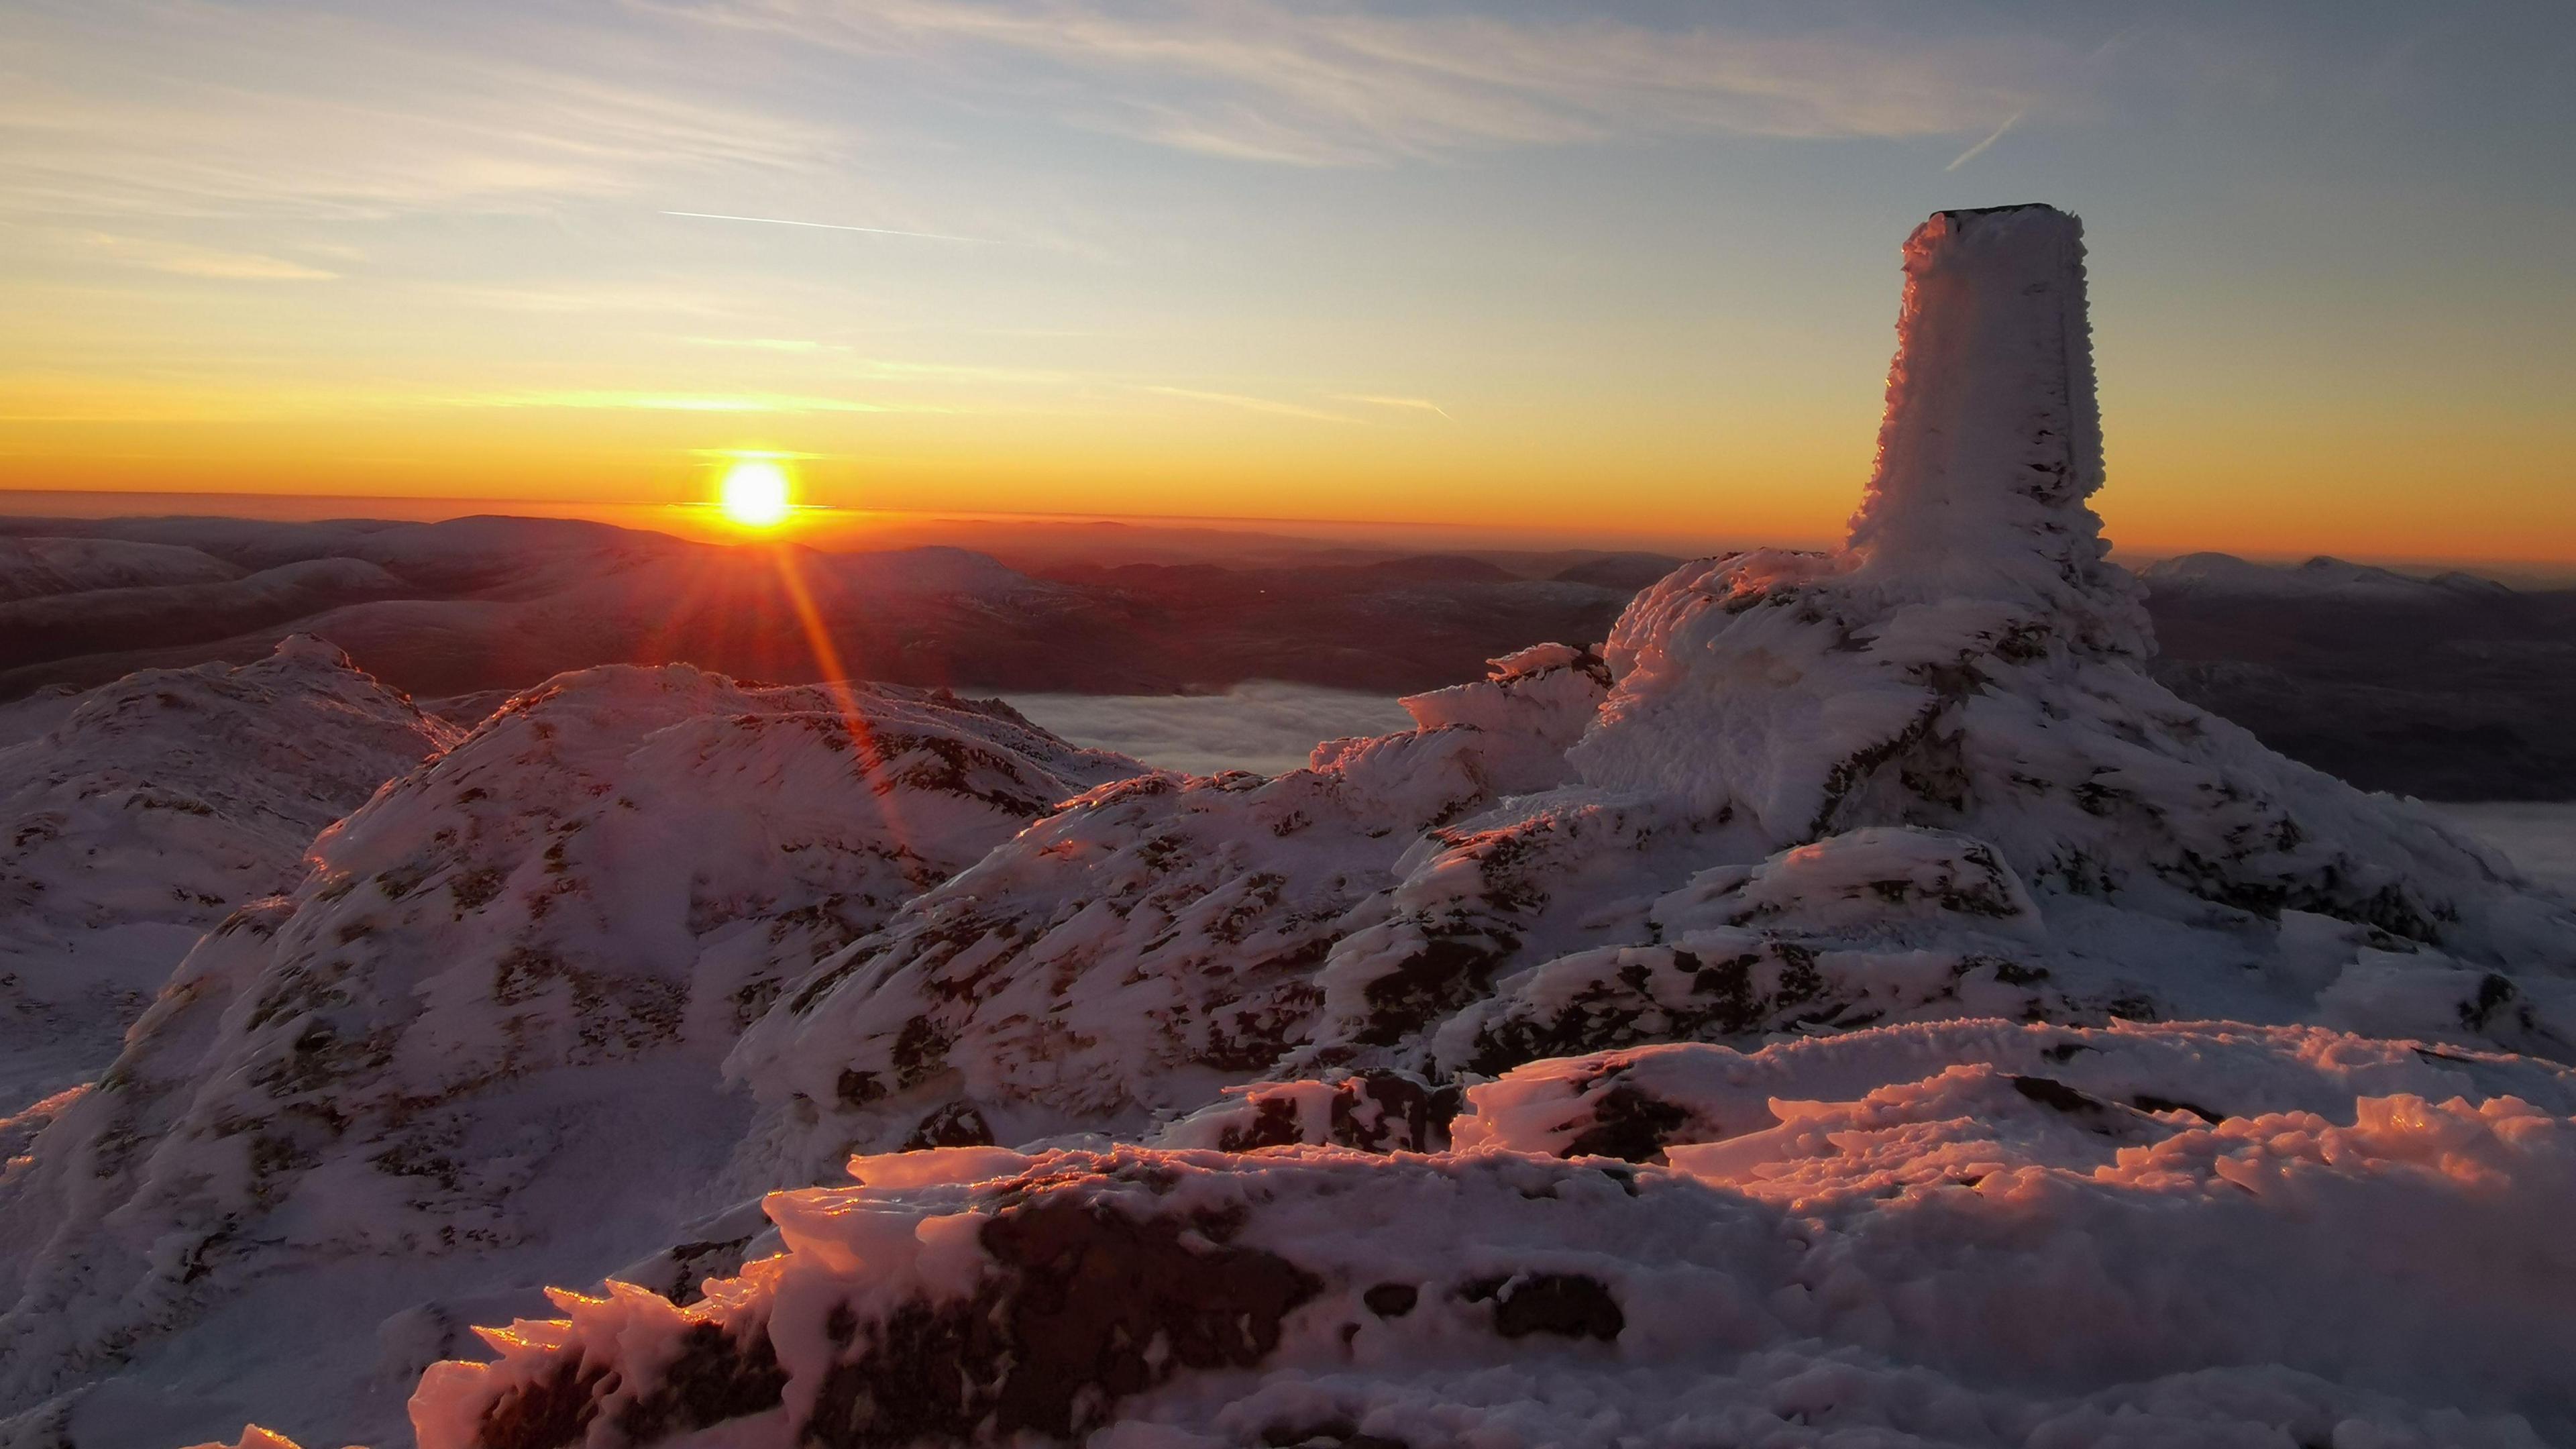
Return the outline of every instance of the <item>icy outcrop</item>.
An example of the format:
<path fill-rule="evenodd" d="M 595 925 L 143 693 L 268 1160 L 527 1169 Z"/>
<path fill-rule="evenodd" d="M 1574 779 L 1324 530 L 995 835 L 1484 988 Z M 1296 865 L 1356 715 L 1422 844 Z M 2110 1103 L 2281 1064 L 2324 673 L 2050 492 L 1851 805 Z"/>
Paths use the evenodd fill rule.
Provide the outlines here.
<path fill-rule="evenodd" d="M 11 1112 L 104 1067 L 123 1032 L 197 937 L 235 906 L 289 885 L 313 836 L 459 734 L 354 667 L 336 648 L 299 635 L 252 665 L 148 671 L 50 703 L 45 728 L 0 747 L 0 1113 Z M 35 540 L 21 546 L 57 568 L 122 564 Z"/>
<path fill-rule="evenodd" d="M 766 1204 L 785 1247 L 683 1309 L 641 1289 L 555 1298 L 562 1319 L 486 1331 L 497 1363 L 438 1365 L 411 1402 L 421 1449 L 556 1449 L 591 1442 L 650 1443 L 729 1421 L 724 1443 L 851 1446 L 1034 1439 L 1111 1445 L 1900 1443 L 2037 1444 L 2373 1443 L 2537 1446 L 2576 1426 L 2560 1365 L 2576 1343 L 2576 1260 L 2546 1247 L 2576 1196 L 2576 1080 L 2510 1059 L 2445 1064 L 2331 1034 L 2144 1028 L 2091 1032 L 1983 1025 L 1867 1033 L 1742 1056 L 1719 1047 L 1663 1047 L 1633 1070 L 1694 1114 L 1645 1164 L 1580 1154 L 1621 1141 L 1569 1142 L 1538 1086 L 1616 1074 L 1620 1063 L 1572 1062 L 1470 1091 L 1459 1151 L 1431 1157 L 1322 1148 L 1018 1153 L 970 1148 L 857 1159 L 856 1185 L 779 1194 Z"/>
<path fill-rule="evenodd" d="M 782 984 L 1084 788 L 1139 770 L 1125 758 L 1066 746 L 999 705 L 892 687 L 753 688 L 688 668 L 607 667 L 562 677 L 521 697 L 318 839 L 300 885 L 235 911 L 179 967 L 96 1089 L 60 1110 L 0 1192 L 0 1414 L 27 1408 L 142 1355 L 188 1358 L 213 1340 L 258 1342 L 267 1378 L 322 1370 L 362 1383 L 384 1358 L 373 1423 L 382 1426 L 407 1372 L 452 1349 L 461 1301 L 549 1281 L 586 1282 L 672 1237 L 747 1124 L 747 1105 L 722 1089 L 717 1063 Z M 286 1299 L 317 1306 L 241 1323 L 238 1303 Z"/>

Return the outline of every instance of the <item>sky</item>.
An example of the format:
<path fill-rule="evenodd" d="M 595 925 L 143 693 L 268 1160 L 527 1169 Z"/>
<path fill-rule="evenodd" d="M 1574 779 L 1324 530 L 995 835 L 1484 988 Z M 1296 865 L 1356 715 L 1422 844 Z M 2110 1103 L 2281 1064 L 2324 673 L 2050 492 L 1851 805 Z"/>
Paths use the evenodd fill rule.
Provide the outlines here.
<path fill-rule="evenodd" d="M 2528 4 L 1680 3 L 1346 5 L 1285 0 L 440 0 L 0 0 L 0 487 L 636 502 L 694 498 L 741 452 L 781 457 L 809 503 L 857 509 L 1443 524 L 1598 544 L 1823 543 L 1838 537 L 1870 467 L 1909 228 L 1939 208 L 2046 200 L 2085 217 L 2111 483 L 2098 501 L 2122 549 L 2549 563 L 2576 555 L 2576 5 Z"/>

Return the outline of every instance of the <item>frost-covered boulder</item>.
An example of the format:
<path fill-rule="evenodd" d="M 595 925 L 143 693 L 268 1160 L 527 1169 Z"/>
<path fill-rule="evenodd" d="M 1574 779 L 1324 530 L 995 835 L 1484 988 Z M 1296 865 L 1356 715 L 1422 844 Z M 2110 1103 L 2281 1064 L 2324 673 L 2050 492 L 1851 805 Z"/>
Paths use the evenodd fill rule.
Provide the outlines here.
<path fill-rule="evenodd" d="M 27 703 L 44 709 L 42 727 L 0 745 L 0 1115 L 96 1072 L 115 1054 L 119 1038 L 197 937 L 237 905 L 291 884 L 313 836 L 459 734 L 353 666 L 335 647 L 298 635 L 252 665 L 146 670 L 75 695 Z M 119 554 L 50 547 L 64 541 L 29 540 L 19 550 L 56 569 L 120 564 Z M 28 589 L 41 582 L 23 568 L 3 576 Z M 215 562 L 175 547 L 161 552 Z"/>
<path fill-rule="evenodd" d="M 1545 1090 L 1616 1064 L 1564 1063 L 1470 1091 L 1457 1151 L 1430 1156 L 1291 1146 L 1254 1151 L 945 1149 L 855 1160 L 856 1185 L 772 1196 L 781 1248 L 684 1308 L 639 1288 L 555 1297 L 560 1318 L 485 1331 L 496 1361 L 433 1368 L 410 1405 L 421 1449 L 542 1449 L 665 1442 L 717 1426 L 729 1446 L 1085 1442 L 1097 1445 L 1909 1443 L 1992 1445 L 2359 1443 L 2536 1447 L 2576 1429 L 2562 1362 L 2576 1346 L 2576 1256 L 2557 1249 L 2556 1222 L 2576 1201 L 2576 1076 L 2513 1058 L 2446 1062 L 2330 1033 L 2153 1026 L 2094 1031 L 1988 1025 L 1867 1032 L 1753 1054 L 1689 1045 L 1646 1054 L 1632 1072 L 1691 1126 L 1636 1163 L 1596 1104 Z"/>
<path fill-rule="evenodd" d="M 51 1120 L 0 1195 L 0 1414 L 43 1401 L 140 1357 L 154 1362 L 92 1394 L 80 1412 L 103 1414 L 222 1341 L 259 1345 L 239 1382 L 202 1391 L 215 1402 L 327 1366 L 333 1386 L 306 1427 L 345 1436 L 384 1422 L 408 1373 L 448 1351 L 478 1296 L 588 1280 L 661 1244 L 697 1209 L 748 1120 L 748 1104 L 723 1089 L 717 1063 L 788 978 L 876 927 L 902 902 L 970 863 L 1067 797 L 1140 768 L 1121 757 L 1068 747 L 999 705 L 892 687 L 749 687 L 693 669 L 610 667 L 564 676 L 512 701 L 465 740 L 320 837 L 300 885 L 232 914 L 182 964 L 97 1087 Z"/>

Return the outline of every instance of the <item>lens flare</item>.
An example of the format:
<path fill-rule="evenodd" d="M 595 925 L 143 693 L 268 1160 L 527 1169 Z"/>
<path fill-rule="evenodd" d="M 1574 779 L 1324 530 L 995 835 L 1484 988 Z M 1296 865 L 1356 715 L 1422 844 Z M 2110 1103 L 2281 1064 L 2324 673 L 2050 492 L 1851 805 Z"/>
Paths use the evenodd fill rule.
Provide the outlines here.
<path fill-rule="evenodd" d="M 786 520 L 792 511 L 791 484 L 785 471 L 777 462 L 761 459 L 743 459 L 732 464 L 723 477 L 719 489 L 719 507 L 727 519 L 737 526 L 753 529 L 773 528 Z"/>

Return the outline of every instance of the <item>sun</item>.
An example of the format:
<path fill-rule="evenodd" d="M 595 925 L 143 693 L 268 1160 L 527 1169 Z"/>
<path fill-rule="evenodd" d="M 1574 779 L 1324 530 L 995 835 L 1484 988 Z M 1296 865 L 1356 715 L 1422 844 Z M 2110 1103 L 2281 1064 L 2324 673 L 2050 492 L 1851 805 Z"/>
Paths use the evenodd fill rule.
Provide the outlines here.
<path fill-rule="evenodd" d="M 754 529 L 768 529 L 785 522 L 792 510 L 790 479 L 778 463 L 764 459 L 748 458 L 733 462 L 722 478 L 719 491 L 719 506 L 726 518 L 737 526 Z"/>

